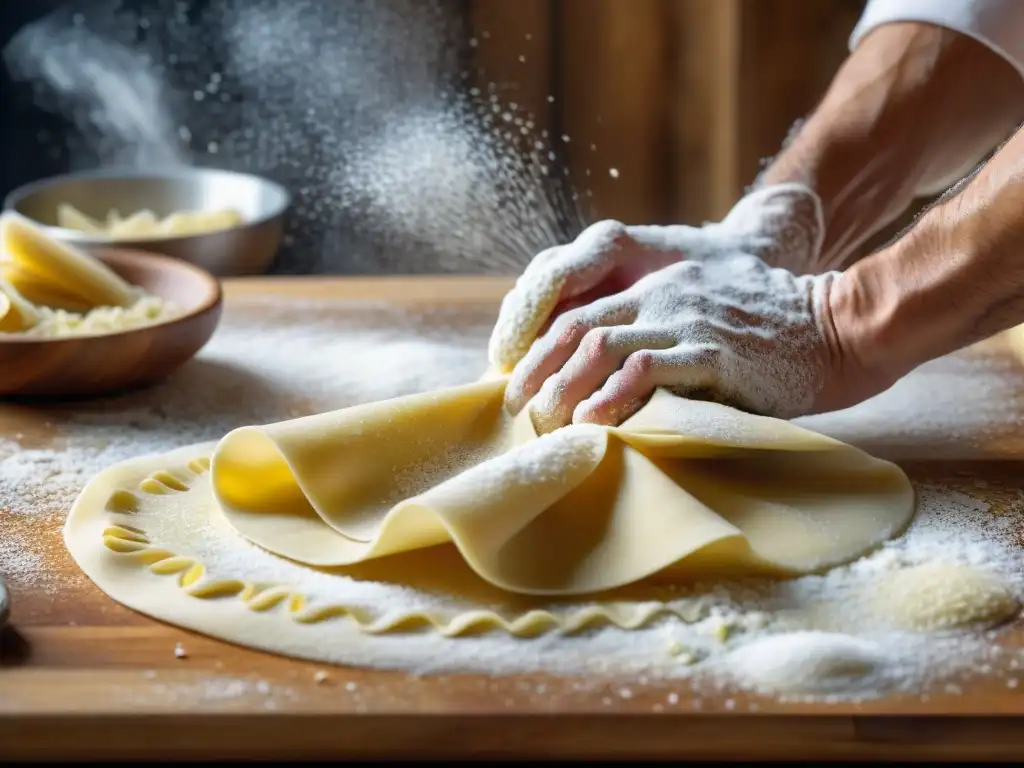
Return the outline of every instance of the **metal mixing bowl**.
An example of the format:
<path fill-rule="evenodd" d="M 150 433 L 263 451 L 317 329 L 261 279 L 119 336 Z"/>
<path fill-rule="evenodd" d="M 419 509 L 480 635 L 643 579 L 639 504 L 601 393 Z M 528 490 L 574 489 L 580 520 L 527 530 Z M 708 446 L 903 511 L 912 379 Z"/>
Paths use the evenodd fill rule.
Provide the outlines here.
<path fill-rule="evenodd" d="M 255 175 L 203 168 L 180 168 L 144 171 L 107 168 L 52 177 L 27 184 L 11 192 L 4 200 L 4 209 L 16 211 L 42 225 L 52 237 L 87 250 L 106 248 L 138 249 L 173 256 L 195 264 L 220 277 L 263 274 L 267 271 L 281 244 L 285 214 L 292 202 L 288 191 L 277 183 Z M 243 225 L 199 235 L 118 240 L 56 226 L 58 205 L 62 203 L 69 204 L 88 216 L 103 221 L 111 209 L 116 209 L 123 217 L 147 208 L 161 218 L 177 211 L 208 211 L 234 208 L 242 215 Z"/>

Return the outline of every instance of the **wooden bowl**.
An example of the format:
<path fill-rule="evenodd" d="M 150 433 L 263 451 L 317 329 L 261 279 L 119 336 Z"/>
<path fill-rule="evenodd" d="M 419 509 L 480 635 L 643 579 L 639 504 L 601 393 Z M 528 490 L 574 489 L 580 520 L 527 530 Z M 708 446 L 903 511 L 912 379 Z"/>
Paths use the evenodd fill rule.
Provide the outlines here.
<path fill-rule="evenodd" d="M 196 355 L 207 343 L 218 325 L 222 310 L 222 291 L 217 279 L 200 268 L 175 258 L 135 250 L 110 249 L 93 254 L 128 282 L 177 305 L 183 313 L 167 321 L 112 334 L 62 338 L 41 338 L 0 334 L 0 397 L 78 397 L 108 394 L 152 384 L 164 378 Z"/>

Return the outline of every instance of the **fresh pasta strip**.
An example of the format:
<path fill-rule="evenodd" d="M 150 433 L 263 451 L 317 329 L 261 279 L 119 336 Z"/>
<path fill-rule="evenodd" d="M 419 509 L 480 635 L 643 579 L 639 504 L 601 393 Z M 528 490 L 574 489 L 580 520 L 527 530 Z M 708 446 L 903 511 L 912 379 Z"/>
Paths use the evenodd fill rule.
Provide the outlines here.
<path fill-rule="evenodd" d="M 82 311 L 101 306 L 130 307 L 140 298 L 140 291 L 129 284 L 100 261 L 84 251 L 49 237 L 43 229 L 19 215 L 7 212 L 0 217 L 0 276 L 6 280 L 26 299 L 32 303 L 72 311 Z"/>
<path fill-rule="evenodd" d="M 60 204 L 57 211 L 58 226 L 93 235 L 105 236 L 112 240 L 141 239 L 161 237 L 181 237 L 205 234 L 240 226 L 245 220 L 237 210 L 229 208 L 210 211 L 175 211 L 162 219 L 151 209 L 143 209 L 124 217 L 115 209 L 110 210 L 103 222 L 94 219 L 69 204 Z"/>
<path fill-rule="evenodd" d="M 35 308 L 19 294 L 17 290 L 0 276 L 0 332 L 14 333 L 28 330 L 35 326 L 40 320 L 39 314 Z"/>

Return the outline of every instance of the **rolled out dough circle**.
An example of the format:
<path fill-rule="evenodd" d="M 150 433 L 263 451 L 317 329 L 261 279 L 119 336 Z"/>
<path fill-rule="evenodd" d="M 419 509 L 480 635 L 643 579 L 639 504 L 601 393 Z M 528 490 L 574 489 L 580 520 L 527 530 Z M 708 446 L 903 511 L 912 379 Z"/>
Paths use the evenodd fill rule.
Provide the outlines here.
<path fill-rule="evenodd" d="M 120 463 L 95 476 L 76 501 L 65 526 L 65 540 L 75 561 L 106 594 L 140 612 L 226 640 L 293 656 L 343 662 L 351 659 L 346 649 L 385 635 L 425 626 L 440 639 L 493 630 L 524 638 L 553 633 L 574 633 L 599 623 L 639 630 L 670 610 L 656 604 L 605 599 L 608 591 L 658 577 L 759 573 L 794 575 L 817 571 L 854 559 L 902 531 L 913 517 L 914 491 L 901 469 L 841 443 L 783 422 L 659 392 L 643 410 L 619 428 L 569 427 L 538 439 L 527 419 L 509 419 L 501 406 L 505 380 L 490 379 L 467 385 L 234 432 L 220 441 Z M 347 602 L 343 589 L 328 589 L 329 599 L 318 599 L 316 591 L 343 578 L 336 567 L 388 569 L 436 550 L 456 554 L 478 590 L 491 590 L 478 602 L 411 599 L 407 608 L 382 611 L 372 604 Z M 246 539 L 253 558 L 244 562 L 204 562 L 195 550 L 198 536 Z M 404 576 L 412 594 L 431 573 L 405 569 Z M 289 561 L 288 580 L 275 582 L 272 565 Z"/>

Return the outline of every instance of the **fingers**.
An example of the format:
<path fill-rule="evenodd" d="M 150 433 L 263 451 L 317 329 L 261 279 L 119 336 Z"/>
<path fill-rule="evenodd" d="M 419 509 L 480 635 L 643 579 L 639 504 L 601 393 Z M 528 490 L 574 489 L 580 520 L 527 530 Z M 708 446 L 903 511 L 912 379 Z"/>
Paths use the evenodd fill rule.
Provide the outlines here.
<path fill-rule="evenodd" d="M 775 266 L 781 266 L 799 271 L 807 267 L 819 254 L 825 237 L 825 226 L 820 199 L 810 188 L 798 183 L 784 183 L 764 187 L 748 194 L 738 202 L 722 221 L 722 226 L 744 240 L 746 249 Z"/>
<path fill-rule="evenodd" d="M 561 306 L 594 289 L 615 269 L 617 252 L 628 237 L 624 225 L 613 221 L 604 221 L 591 226 L 572 243 L 543 251 L 534 258 L 502 302 L 498 318 L 489 343 L 490 363 L 501 370 L 509 370 L 522 359 L 533 340 L 542 333 L 553 313 L 566 307 Z"/>
<path fill-rule="evenodd" d="M 578 347 L 566 363 L 546 380 L 529 406 L 535 427 L 543 433 L 570 424 L 575 407 L 602 387 L 608 377 L 617 371 L 630 356 L 644 349 L 667 349 L 676 343 L 670 332 L 663 330 L 651 330 L 635 326 L 597 327 L 587 332 Z"/>
<path fill-rule="evenodd" d="M 617 291 L 611 291 L 606 284 L 602 283 L 591 289 L 562 301 L 555 308 L 541 329 L 539 335 L 546 334 L 556 319 L 562 315 L 575 309 L 585 306 L 608 296 Z"/>
<path fill-rule="evenodd" d="M 621 369 L 611 375 L 600 389 L 576 407 L 572 417 L 572 423 L 586 423 L 614 426 L 620 424 L 643 406 L 657 387 L 670 387 L 679 394 L 715 388 L 720 381 L 721 349 L 711 345 L 694 345 L 664 350 L 643 349 L 628 356 Z"/>
<path fill-rule="evenodd" d="M 629 233 L 638 248 L 648 257 L 642 260 L 645 264 L 645 272 L 653 271 L 650 266 L 653 257 L 655 269 L 670 265 L 684 259 L 699 260 L 718 255 L 714 242 L 708 238 L 706 228 L 687 225 L 641 225 L 629 227 Z M 627 263 L 624 268 L 629 269 Z"/>
<path fill-rule="evenodd" d="M 540 331 L 547 318 L 557 305 L 564 285 L 564 276 L 559 276 L 557 266 L 560 259 L 561 247 L 555 247 L 542 252 L 531 262 L 512 288 L 502 299 L 497 319 L 489 340 L 488 351 L 489 363 L 498 370 L 509 371 L 520 360 Z"/>
<path fill-rule="evenodd" d="M 569 360 L 579 347 L 587 333 L 597 328 L 629 324 L 635 319 L 632 306 L 623 302 L 620 297 L 613 296 L 596 301 L 566 313 L 557 318 L 547 332 L 533 343 L 529 350 L 513 371 L 506 389 L 505 401 L 509 412 L 516 414 L 537 394 L 546 380 L 561 369 Z"/>
<path fill-rule="evenodd" d="M 522 274 L 521 278 L 529 278 L 551 269 L 552 265 L 558 262 L 563 250 L 566 246 L 561 245 L 548 248 L 536 254 L 527 265 Z"/>

